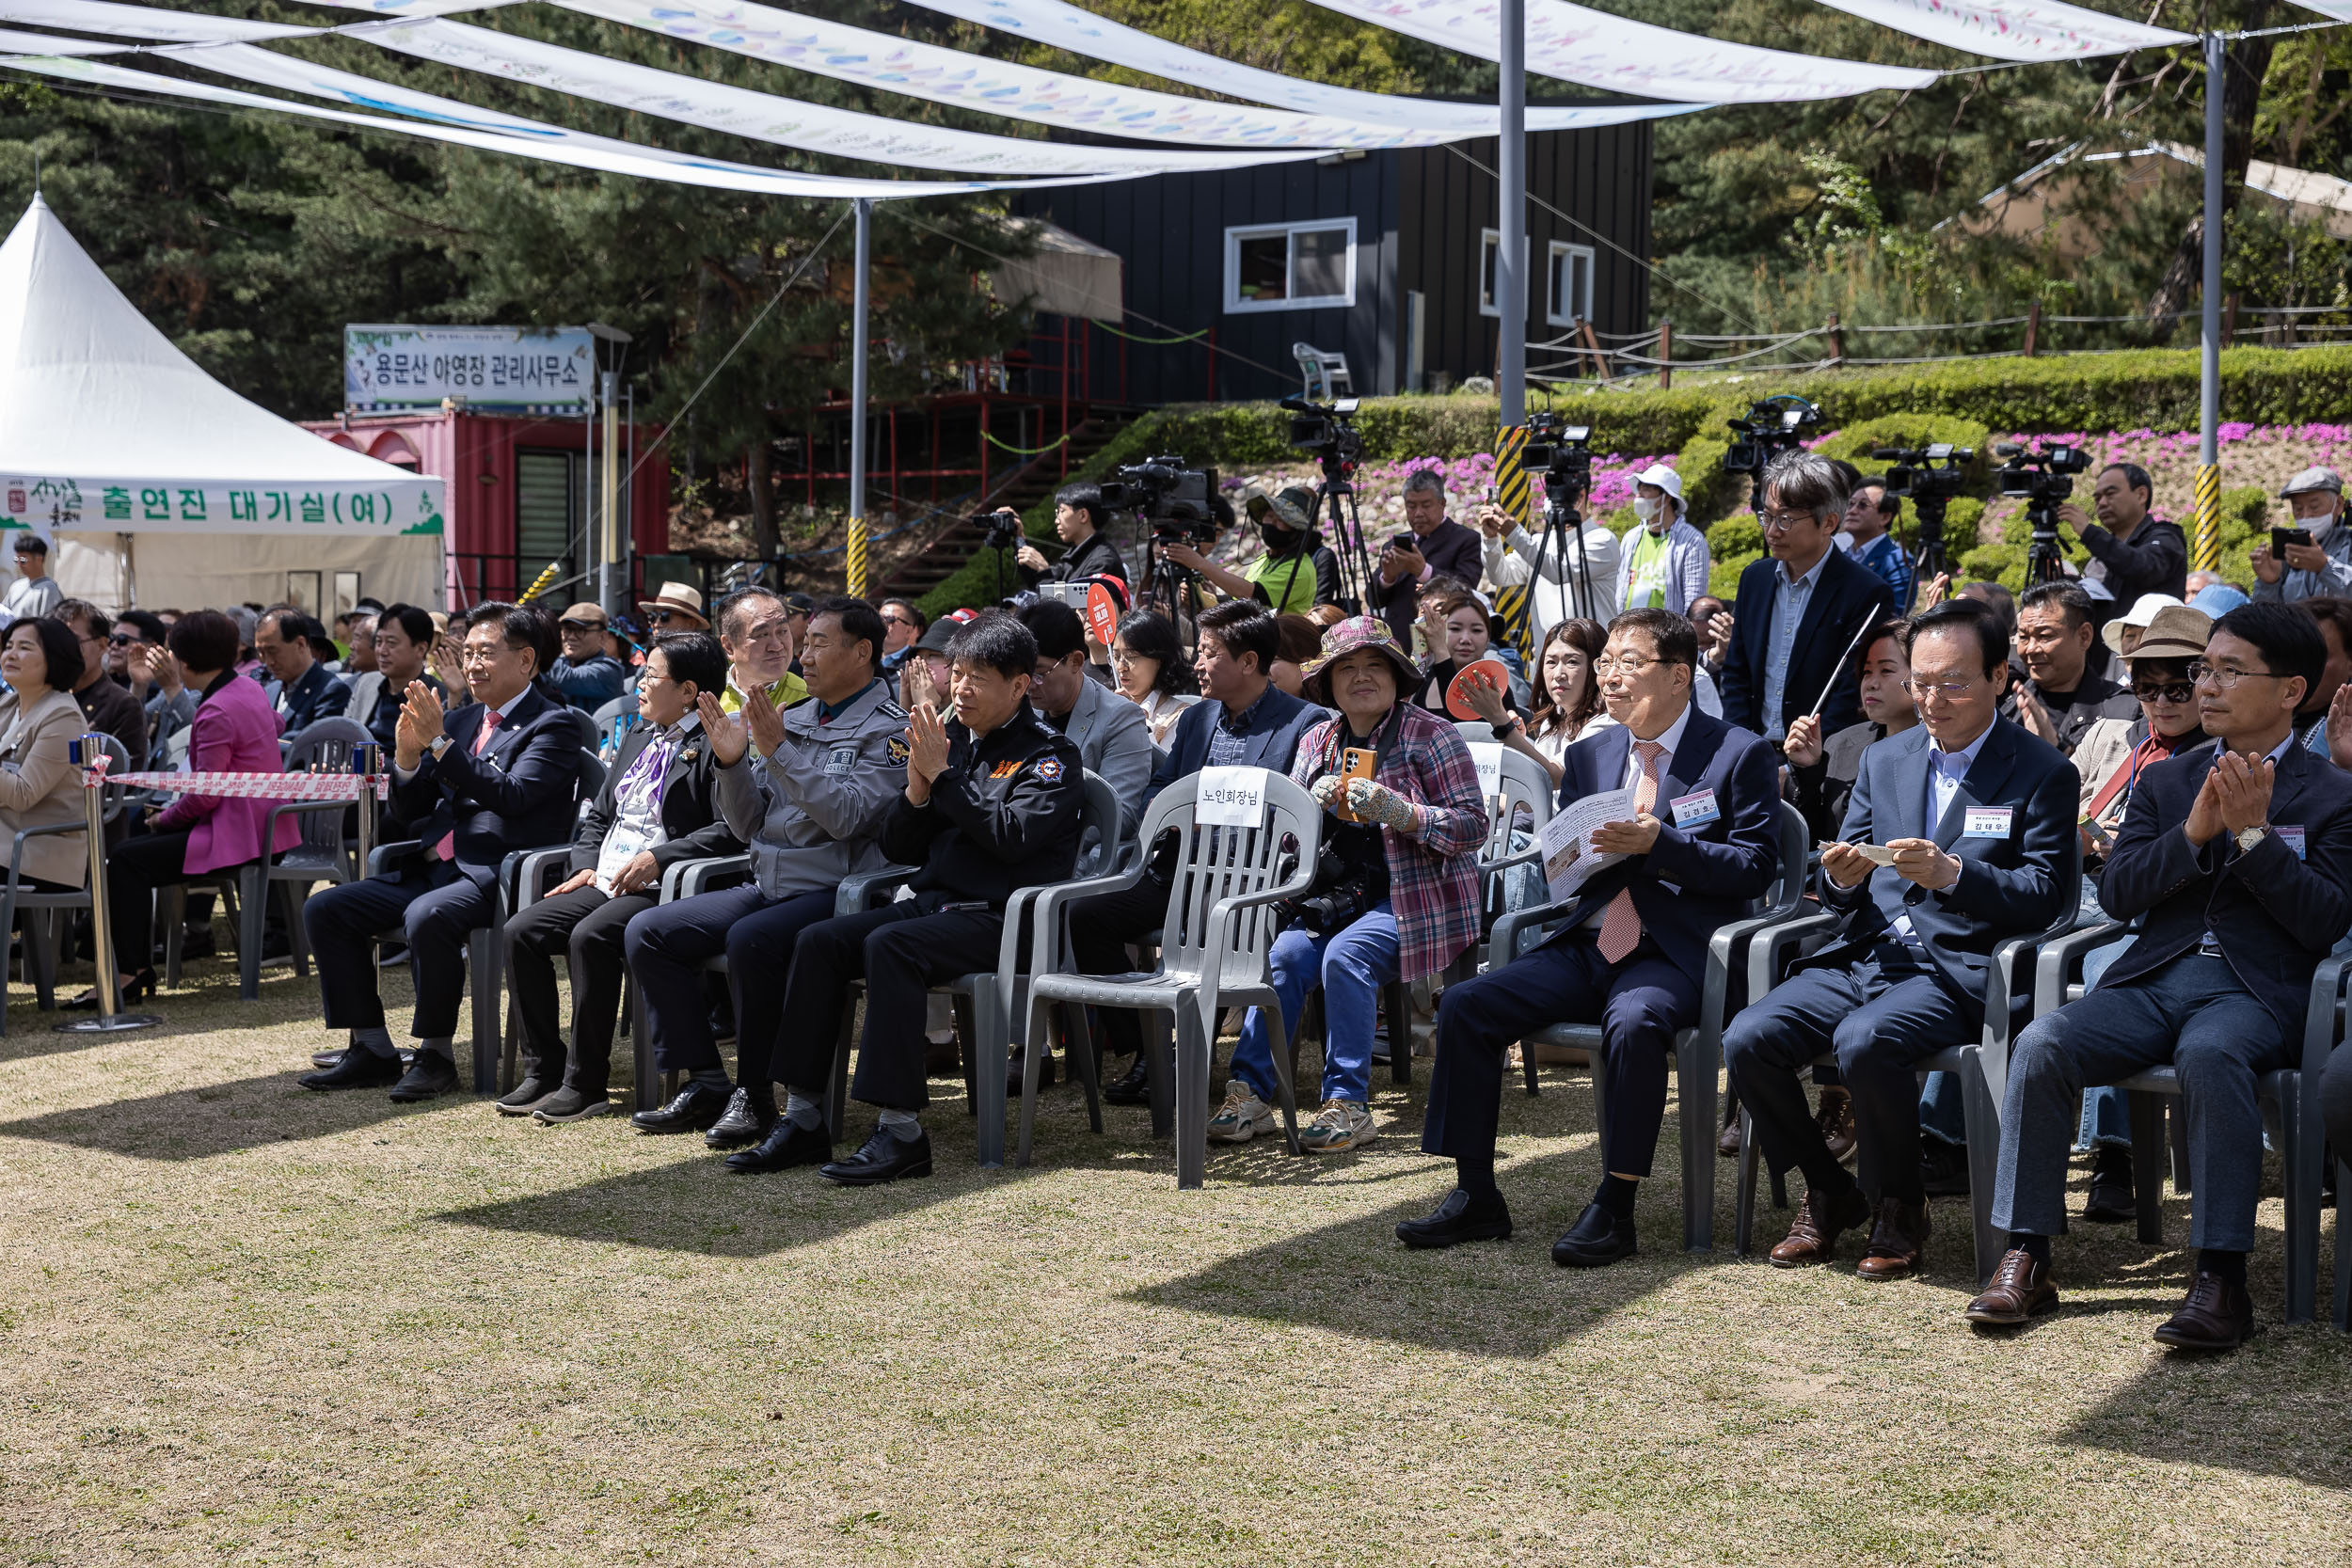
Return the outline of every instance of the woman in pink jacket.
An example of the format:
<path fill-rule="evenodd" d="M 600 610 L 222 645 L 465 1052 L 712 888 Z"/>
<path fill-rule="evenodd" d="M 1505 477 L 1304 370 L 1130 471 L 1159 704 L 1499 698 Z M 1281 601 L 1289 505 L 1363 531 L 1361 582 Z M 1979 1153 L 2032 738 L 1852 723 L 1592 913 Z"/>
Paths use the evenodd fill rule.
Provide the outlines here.
<path fill-rule="evenodd" d="M 276 801 L 181 794 L 151 818 L 149 832 L 132 836 L 109 853 L 106 879 L 114 953 L 125 1004 L 146 995 L 156 984 L 151 963 L 153 892 L 160 887 L 232 870 L 299 843 L 300 828 L 291 816 L 278 819 L 274 842 L 264 851 L 261 833 Z M 167 648 L 183 666 L 184 684 L 201 693 L 192 726 L 189 768 L 196 772 L 282 772 L 277 719 L 261 685 L 235 673 L 240 636 L 236 625 L 218 610 L 201 610 L 181 617 L 168 633 Z"/>

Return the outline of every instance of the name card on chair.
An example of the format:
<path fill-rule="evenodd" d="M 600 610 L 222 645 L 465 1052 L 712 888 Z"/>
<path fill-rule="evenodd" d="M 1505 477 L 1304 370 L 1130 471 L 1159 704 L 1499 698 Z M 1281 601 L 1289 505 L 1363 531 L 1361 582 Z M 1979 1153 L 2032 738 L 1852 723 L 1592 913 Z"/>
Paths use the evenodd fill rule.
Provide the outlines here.
<path fill-rule="evenodd" d="M 1195 823 L 1205 826 L 1260 827 L 1263 819 L 1266 770 L 1251 767 L 1211 767 L 1200 769 L 1196 788 Z"/>
<path fill-rule="evenodd" d="M 1502 773 L 1504 744 L 1494 742 L 1469 742 L 1468 749 L 1473 761 L 1482 800 L 1491 800 L 1502 792 Z"/>

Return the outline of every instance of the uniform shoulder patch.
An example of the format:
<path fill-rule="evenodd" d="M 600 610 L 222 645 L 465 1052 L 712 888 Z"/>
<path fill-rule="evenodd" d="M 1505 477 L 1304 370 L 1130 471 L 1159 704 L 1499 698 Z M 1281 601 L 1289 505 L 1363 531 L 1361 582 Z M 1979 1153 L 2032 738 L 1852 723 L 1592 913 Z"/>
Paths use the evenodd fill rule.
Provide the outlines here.
<path fill-rule="evenodd" d="M 877 705 L 876 711 L 882 716 L 896 721 L 905 721 L 909 716 L 908 711 L 896 701 L 886 698 Z"/>
<path fill-rule="evenodd" d="M 1049 755 L 1039 760 L 1035 766 L 1036 776 L 1043 782 L 1050 784 L 1058 782 L 1064 775 L 1064 762 L 1057 756 Z"/>
<path fill-rule="evenodd" d="M 911 754 L 911 745 L 903 736 L 892 736 L 886 742 L 886 764 L 894 768 L 906 766 Z"/>

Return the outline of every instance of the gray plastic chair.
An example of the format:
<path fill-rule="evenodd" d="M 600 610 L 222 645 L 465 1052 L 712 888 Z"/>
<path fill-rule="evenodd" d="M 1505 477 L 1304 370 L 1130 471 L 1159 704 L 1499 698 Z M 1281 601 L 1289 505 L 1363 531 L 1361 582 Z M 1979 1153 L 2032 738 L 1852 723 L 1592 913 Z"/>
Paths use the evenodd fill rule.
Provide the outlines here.
<path fill-rule="evenodd" d="M 1143 862 L 1118 875 L 1069 883 L 1042 892 L 1035 901 L 1026 1038 L 1042 1039 L 1041 1017 L 1049 1004 L 1118 1007 L 1173 1015 L 1175 1029 L 1175 1133 L 1179 1189 L 1199 1189 L 1204 1180 L 1209 1082 L 1216 1018 L 1226 1006 L 1257 1005 L 1279 1012 L 1270 978 L 1269 952 L 1278 928 L 1270 906 L 1306 891 L 1313 882 L 1322 811 L 1306 790 L 1279 773 L 1264 771 L 1264 817 L 1257 828 L 1196 830 L 1193 818 L 1198 774 L 1170 784 L 1154 800 L 1137 836 L 1148 847 L 1165 831 L 1176 831 L 1186 851 L 1171 882 L 1155 973 L 1104 977 L 1066 973 L 1068 908 L 1077 898 L 1131 888 L 1145 875 Z M 1295 1095 L 1289 1078 L 1287 1043 L 1275 1053 L 1288 1147 L 1297 1154 Z M 1159 1084 L 1166 1084 L 1166 1068 L 1155 1048 L 1147 1061 Z M 1025 1122 L 1021 1158 L 1025 1164 L 1029 1132 Z"/>
<path fill-rule="evenodd" d="M 1730 980 L 1756 934 L 1788 919 L 1803 902 L 1808 830 L 1800 812 L 1784 801 L 1779 806 L 1779 871 L 1757 913 L 1720 927 L 1711 937 L 1697 1026 L 1678 1032 L 1674 1046 L 1677 1084 L 1685 1250 L 1699 1251 L 1712 1248 L 1717 1087 Z M 1609 1085 L 1602 1027 L 1597 1024 L 1555 1023 L 1526 1037 L 1522 1068 L 1529 1095 L 1539 1093 L 1539 1067 L 1533 1046 L 1548 1045 L 1582 1049 L 1588 1053 L 1597 1125 L 1605 1129 Z M 1527 939 L 1550 930 L 1569 912 L 1569 906 L 1553 904 L 1507 914 L 1497 922 L 1490 942 L 1493 968 L 1505 965 L 1534 944 Z"/>
<path fill-rule="evenodd" d="M 24 970 L 36 991 L 39 1010 L 55 1010 L 56 975 L 62 961 L 65 934 L 70 927 L 65 911 L 93 908 L 89 887 L 64 893 L 40 892 L 21 885 L 23 854 L 28 840 L 43 837 L 86 834 L 86 826 L 77 820 L 18 830 L 12 835 L 7 879 L 0 887 L 0 937 L 14 929 L 18 913 L 29 915 L 20 942 Z M 94 732 L 80 738 L 97 741 L 109 759 L 109 772 L 117 776 L 130 770 L 129 752 L 116 736 Z M 119 815 L 130 792 L 122 784 L 102 784 L 102 820 L 110 824 Z M 7 1034 L 7 986 L 0 983 L 0 1037 Z M 72 786 L 78 791 L 84 787 L 77 777 Z"/>
<path fill-rule="evenodd" d="M 2011 1000 L 2020 993 L 2020 964 L 2031 964 L 2037 952 L 2069 935 L 2081 922 L 2080 903 L 2071 896 L 2050 926 L 2037 935 L 2012 938 L 1996 945 L 1988 962 L 1983 1029 L 1979 1042 L 1947 1048 L 1915 1064 L 1919 1078 L 1936 1070 L 1957 1073 L 1962 1085 L 1970 1179 L 1974 1251 L 1979 1287 L 1989 1282 L 2006 1248 L 2006 1237 L 1993 1228 L 1991 1212 L 2000 1140 L 1999 1117 L 2015 1020 Z M 1791 919 L 1750 944 L 1750 999 L 1762 999 L 1781 976 L 1779 958 L 1801 945 L 1794 939 L 1829 932 L 1843 921 L 1840 914 L 1825 911 Z M 1742 1108 L 1735 1249 L 1741 1257 L 1750 1253 L 1759 1159 L 1752 1118 Z M 2075 888 L 2081 879 L 2079 839 L 2069 833 L 2058 875 L 2061 887 Z M 1835 1053 L 1823 1053 L 1813 1065 L 1835 1065 Z M 1785 1190 L 1775 1178 L 1775 1197 L 1785 1202 Z"/>

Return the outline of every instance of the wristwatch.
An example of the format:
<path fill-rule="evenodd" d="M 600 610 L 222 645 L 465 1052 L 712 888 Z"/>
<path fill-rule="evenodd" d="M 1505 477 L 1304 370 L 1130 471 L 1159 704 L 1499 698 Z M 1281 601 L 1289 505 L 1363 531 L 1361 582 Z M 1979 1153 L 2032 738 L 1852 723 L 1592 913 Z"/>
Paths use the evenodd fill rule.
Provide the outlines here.
<path fill-rule="evenodd" d="M 436 736 L 429 744 L 427 750 L 432 758 L 437 762 L 453 742 L 446 734 Z"/>
<path fill-rule="evenodd" d="M 1507 740 L 1510 735 L 1524 724 L 1524 721 L 1519 715 L 1508 714 L 1503 721 L 1490 726 L 1498 741 Z"/>
<path fill-rule="evenodd" d="M 2233 836 L 2241 854 L 2249 853 L 2256 847 L 2269 831 L 2266 825 L 2257 825 L 2241 831 Z"/>

